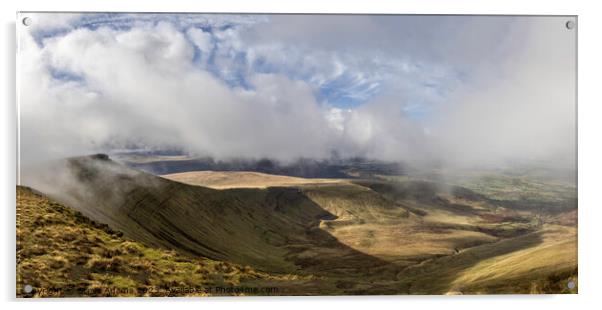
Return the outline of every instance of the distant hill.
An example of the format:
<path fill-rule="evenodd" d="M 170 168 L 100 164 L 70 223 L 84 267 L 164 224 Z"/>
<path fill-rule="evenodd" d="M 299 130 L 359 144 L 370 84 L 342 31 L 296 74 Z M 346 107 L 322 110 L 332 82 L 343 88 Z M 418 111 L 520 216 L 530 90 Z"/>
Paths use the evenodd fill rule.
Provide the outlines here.
<path fill-rule="evenodd" d="M 305 178 L 348 178 L 369 176 L 377 174 L 403 174 L 404 170 L 401 164 L 361 158 L 343 159 L 326 159 L 322 160 L 308 159 L 301 159 L 288 163 L 284 163 L 270 159 L 261 159 L 257 160 L 243 159 L 217 160 L 210 157 L 194 158 L 184 158 L 176 156 L 140 156 L 130 154 L 117 156 L 119 160 L 128 166 L 155 174 L 162 175 L 193 171 L 246 171 Z"/>

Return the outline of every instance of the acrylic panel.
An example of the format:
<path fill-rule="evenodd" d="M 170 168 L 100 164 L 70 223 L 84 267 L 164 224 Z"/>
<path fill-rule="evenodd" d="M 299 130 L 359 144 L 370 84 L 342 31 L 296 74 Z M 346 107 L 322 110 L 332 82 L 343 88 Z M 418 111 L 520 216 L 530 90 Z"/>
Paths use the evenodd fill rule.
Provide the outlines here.
<path fill-rule="evenodd" d="M 541 294 L 577 293 L 577 189 L 576 102 L 577 16 L 406 15 L 98 13 L 20 12 L 17 17 L 18 159 L 16 296 L 40 297 L 372 295 Z"/>

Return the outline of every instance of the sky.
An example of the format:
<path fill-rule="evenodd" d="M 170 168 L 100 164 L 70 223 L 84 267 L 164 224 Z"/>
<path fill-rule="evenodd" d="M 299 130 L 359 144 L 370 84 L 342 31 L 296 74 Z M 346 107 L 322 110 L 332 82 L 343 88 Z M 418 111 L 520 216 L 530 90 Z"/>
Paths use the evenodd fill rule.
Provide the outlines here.
<path fill-rule="evenodd" d="M 576 144 L 575 59 L 576 29 L 568 29 L 565 23 L 573 17 L 338 15 L 136 14 L 22 13 L 19 18 L 29 17 L 31 22 L 27 27 L 18 20 L 18 81 L 21 165 L 27 165 L 50 159 L 119 150 L 180 150 L 191 155 L 221 158 L 271 158 L 285 161 L 300 158 L 328 158 L 334 154 L 343 157 L 359 156 L 390 161 L 460 165 L 498 164 L 508 160 L 539 160 L 574 167 Z"/>

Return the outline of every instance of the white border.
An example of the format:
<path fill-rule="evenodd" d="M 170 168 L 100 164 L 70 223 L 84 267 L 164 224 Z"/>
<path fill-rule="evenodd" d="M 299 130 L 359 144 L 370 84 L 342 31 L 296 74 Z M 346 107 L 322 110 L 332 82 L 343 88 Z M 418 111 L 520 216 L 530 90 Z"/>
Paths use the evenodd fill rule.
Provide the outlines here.
<path fill-rule="evenodd" d="M 599 267 L 602 262 L 598 241 L 602 205 L 599 193 L 602 157 L 600 143 L 600 90 L 600 28 L 601 12 L 596 9 L 595 1 L 550 1 L 498 0 L 494 1 L 462 0 L 400 1 L 396 4 L 385 0 L 310 1 L 247 0 L 215 1 L 165 0 L 161 1 L 141 0 L 118 1 L 114 0 L 90 0 L 79 2 L 63 0 L 5 0 L 0 2 L 2 23 L 2 41 L 0 45 L 3 73 L 0 77 L 0 93 L 3 97 L 1 120 L 3 147 L 1 153 L 0 170 L 3 176 L 0 196 L 5 200 L 2 205 L 3 247 L 0 256 L 3 270 L 0 291 L 3 302 L 10 302 L 9 307 L 37 308 L 42 307 L 69 309 L 141 306 L 140 302 L 152 309 L 161 309 L 170 305 L 162 304 L 166 299 L 135 300 L 138 304 L 130 305 L 131 299 L 111 299 L 109 304 L 92 303 L 89 299 L 64 302 L 51 301 L 41 304 L 37 301 L 14 302 L 15 248 L 15 216 L 14 212 L 16 155 L 15 54 L 15 17 L 17 11 L 103 11 L 158 12 L 242 12 L 337 13 L 471 14 L 496 14 L 579 15 L 579 20 L 579 104 L 579 276 L 579 295 L 563 296 L 442 296 L 324 297 L 290 298 L 255 297 L 249 298 L 169 299 L 177 307 L 201 308 L 206 307 L 295 308 L 313 308 L 324 303 L 329 307 L 363 309 L 379 306 L 388 306 L 400 309 L 425 308 L 500 309 L 536 307 L 543 309 L 573 309 L 589 305 L 599 304 L 598 295 L 599 282 L 602 278 Z"/>

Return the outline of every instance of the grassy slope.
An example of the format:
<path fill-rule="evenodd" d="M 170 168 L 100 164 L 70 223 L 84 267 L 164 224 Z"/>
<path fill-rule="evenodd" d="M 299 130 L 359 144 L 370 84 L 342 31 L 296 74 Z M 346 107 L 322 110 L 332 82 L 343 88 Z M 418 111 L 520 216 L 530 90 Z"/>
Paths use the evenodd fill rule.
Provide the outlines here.
<path fill-rule="evenodd" d="M 354 184 L 349 185 L 330 185 L 303 187 L 303 192 L 315 202 L 339 218 L 329 221 L 323 221 L 321 227 L 337 238 L 341 242 L 360 251 L 403 266 L 416 263 L 429 257 L 452 254 L 455 250 L 495 241 L 496 237 L 464 227 L 451 225 L 440 225 L 410 211 L 415 209 L 408 208 L 385 198 L 369 188 Z"/>
<path fill-rule="evenodd" d="M 539 231 L 518 237 L 465 250 L 456 255 L 448 256 L 426 261 L 421 264 L 408 268 L 399 274 L 400 286 L 411 294 L 454 293 L 472 294 L 503 293 L 576 293 L 577 289 L 569 290 L 566 285 L 570 280 L 576 283 L 577 275 L 576 244 L 575 229 L 560 226 L 550 225 Z"/>
<path fill-rule="evenodd" d="M 17 296 L 53 297 L 64 296 L 137 296 L 225 295 L 236 294 L 216 291 L 215 287 L 277 288 L 272 291 L 262 291 L 262 294 L 293 294 L 312 290 L 302 286 L 311 279 L 293 275 L 272 275 L 255 270 L 250 267 L 202 258 L 192 258 L 170 251 L 147 247 L 140 243 L 124 238 L 121 233 L 112 230 L 105 225 L 95 223 L 79 213 L 35 193 L 27 188 L 17 186 Z M 24 294 L 21 289 L 27 284 L 39 289 L 29 294 Z M 196 291 L 184 291 L 193 287 Z"/>
<path fill-rule="evenodd" d="M 459 274 L 452 284 L 464 292 L 475 293 L 481 293 L 493 290 L 508 290 L 513 287 L 534 293 L 547 293 L 551 292 L 568 293 L 576 293 L 576 289 L 572 290 L 565 285 L 570 281 L 577 283 L 577 240 L 574 228 L 550 225 L 539 232 L 543 240 L 539 245 L 483 260 Z"/>
<path fill-rule="evenodd" d="M 244 264 L 259 266 L 264 269 L 284 272 L 297 269 L 293 263 L 284 259 L 287 251 L 280 247 L 287 239 L 305 235 L 305 231 L 316 218 L 327 214 L 301 197 L 293 190 L 232 190 L 222 191 L 177 183 L 127 168 L 113 162 L 84 158 L 77 158 L 66 162 L 69 178 L 54 178 L 57 173 L 49 173 L 51 180 L 36 188 L 69 205 L 91 218 L 124 232 L 126 236 L 151 246 L 177 250 L 189 256 L 204 256 L 220 260 L 228 260 Z M 296 222 L 291 222 L 287 216 L 291 212 L 279 212 L 275 210 L 279 204 L 293 204 L 303 207 L 304 214 L 294 214 Z M 62 196 L 61 190 L 68 194 Z"/>

